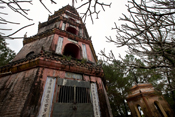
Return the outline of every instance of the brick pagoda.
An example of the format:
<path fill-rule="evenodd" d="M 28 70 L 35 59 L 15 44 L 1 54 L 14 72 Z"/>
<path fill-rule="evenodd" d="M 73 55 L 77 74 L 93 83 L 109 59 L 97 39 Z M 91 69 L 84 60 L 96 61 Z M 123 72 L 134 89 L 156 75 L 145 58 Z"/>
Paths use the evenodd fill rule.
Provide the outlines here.
<path fill-rule="evenodd" d="M 7 65 L 0 68 L 0 117 L 60 117 L 112 117 L 112 115 L 108 99 L 105 89 L 105 80 L 103 76 L 104 74 L 101 66 L 98 62 L 91 40 L 86 29 L 85 25 L 74 7 L 67 5 L 54 13 L 51 17 L 50 15 L 47 22 L 39 23 L 37 34 L 31 37 L 25 37 L 23 41 L 23 47 L 13 60 Z"/>

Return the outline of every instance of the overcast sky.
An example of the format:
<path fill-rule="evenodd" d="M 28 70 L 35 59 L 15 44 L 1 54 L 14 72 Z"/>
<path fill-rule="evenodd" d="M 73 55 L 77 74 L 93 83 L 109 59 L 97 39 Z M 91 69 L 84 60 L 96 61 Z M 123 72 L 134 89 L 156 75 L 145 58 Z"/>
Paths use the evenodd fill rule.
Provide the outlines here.
<path fill-rule="evenodd" d="M 92 42 L 95 49 L 96 53 L 99 58 L 101 58 L 98 54 L 101 50 L 105 49 L 108 54 L 109 50 L 113 50 L 115 56 L 118 56 L 120 53 L 123 57 L 126 53 L 124 48 L 116 48 L 115 44 L 110 43 L 112 44 L 107 43 L 106 40 L 105 36 L 112 36 L 114 39 L 116 31 L 115 30 L 111 30 L 112 27 L 114 27 L 114 23 L 115 21 L 118 26 L 122 23 L 121 22 L 117 20 L 122 16 L 122 13 L 126 14 L 127 12 L 127 8 L 126 10 L 125 4 L 127 4 L 127 0 L 99 0 L 105 3 L 109 3 L 110 4 L 112 2 L 111 8 L 107 7 L 105 7 L 105 12 L 102 10 L 100 6 L 96 9 L 100 10 L 99 19 L 96 19 L 95 15 L 94 17 L 94 23 L 93 25 L 89 17 L 87 19 L 85 23 L 86 23 L 86 27 L 90 37 L 91 35 L 92 37 Z M 8 20 L 21 23 L 20 24 L 20 25 L 11 24 L 3 25 L 1 23 L 1 27 L 6 28 L 12 28 L 12 31 L 4 31 L 4 33 L 9 34 L 13 32 L 26 25 L 34 23 L 36 24 L 32 26 L 22 30 L 15 35 L 13 36 L 19 37 L 23 37 L 26 32 L 27 32 L 27 37 L 37 34 L 38 28 L 38 23 L 47 21 L 49 15 L 52 15 L 54 12 L 67 5 L 68 4 L 72 5 L 72 0 L 61 0 L 54 0 L 58 3 L 56 4 L 51 4 L 49 1 L 51 0 L 43 0 L 43 1 L 47 6 L 52 13 L 52 14 L 49 13 L 39 2 L 39 0 L 33 0 L 33 5 L 27 4 L 21 4 L 22 8 L 31 9 L 28 13 L 28 17 L 33 19 L 31 22 L 19 14 L 14 12 L 7 7 L 7 8 L 1 10 L 1 12 L 5 12 L 9 14 L 5 16 L 3 15 L 0 16 Z M 22 43 L 23 39 L 11 40 L 8 39 L 7 42 L 9 43 L 9 47 L 17 53 L 19 52 L 23 45 Z M 78 9 L 79 14 L 85 12 L 87 6 L 85 6 L 81 9 Z M 82 4 L 80 0 L 77 0 L 79 4 L 75 4 L 75 7 L 77 7 L 81 4 Z"/>

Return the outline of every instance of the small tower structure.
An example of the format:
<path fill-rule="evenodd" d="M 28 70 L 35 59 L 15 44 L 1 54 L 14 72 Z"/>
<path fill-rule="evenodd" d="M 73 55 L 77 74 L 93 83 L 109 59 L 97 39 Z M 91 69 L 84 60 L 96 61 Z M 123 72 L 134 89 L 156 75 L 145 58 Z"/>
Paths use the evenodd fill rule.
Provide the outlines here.
<path fill-rule="evenodd" d="M 91 40 L 86 29 L 85 25 L 74 7 L 68 5 L 56 11 L 53 15 L 48 17 L 48 21 L 38 24 L 38 33 L 31 37 L 25 37 L 23 41 L 23 47 L 13 60 L 12 62 L 7 65 L 0 68 L 0 117 L 8 117 L 12 116 L 17 117 L 60 117 L 112 117 L 112 115 L 109 103 L 104 84 L 105 84 L 102 67 L 98 62 Z"/>
<path fill-rule="evenodd" d="M 173 112 L 170 107 L 168 103 L 164 100 L 163 96 L 157 94 L 154 89 L 152 85 L 150 84 L 138 84 L 134 86 L 133 86 L 130 91 L 131 92 L 127 97 L 126 99 L 129 107 L 131 111 L 132 116 L 135 117 L 142 117 L 143 114 L 144 116 L 145 117 L 174 117 Z"/>

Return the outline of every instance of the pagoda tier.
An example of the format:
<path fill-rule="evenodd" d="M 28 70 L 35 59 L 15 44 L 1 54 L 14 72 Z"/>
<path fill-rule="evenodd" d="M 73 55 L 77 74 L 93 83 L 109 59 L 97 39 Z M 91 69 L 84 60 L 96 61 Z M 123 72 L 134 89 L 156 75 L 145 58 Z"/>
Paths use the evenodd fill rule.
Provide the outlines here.
<path fill-rule="evenodd" d="M 173 112 L 170 107 L 169 105 L 163 97 L 162 95 L 155 91 L 153 86 L 150 84 L 145 83 L 141 84 L 138 84 L 134 86 L 130 89 L 130 95 L 129 93 L 126 99 L 129 107 L 131 111 L 132 116 L 135 117 L 143 117 L 141 116 L 148 117 L 172 117 L 174 116 Z"/>

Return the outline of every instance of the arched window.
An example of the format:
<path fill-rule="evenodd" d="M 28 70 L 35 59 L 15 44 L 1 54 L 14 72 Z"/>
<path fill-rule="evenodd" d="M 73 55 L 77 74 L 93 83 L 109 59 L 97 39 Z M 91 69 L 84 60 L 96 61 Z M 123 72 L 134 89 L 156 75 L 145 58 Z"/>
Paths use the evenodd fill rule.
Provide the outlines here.
<path fill-rule="evenodd" d="M 72 34 L 77 35 L 77 30 L 74 28 L 70 26 L 70 27 L 67 28 L 66 31 L 72 33 Z"/>
<path fill-rule="evenodd" d="M 62 53 L 66 56 L 70 56 L 74 58 L 80 59 L 80 50 L 78 46 L 72 43 L 68 43 L 65 47 L 64 49 L 64 53 Z"/>
<path fill-rule="evenodd" d="M 72 18 L 69 18 L 69 20 L 70 20 L 74 22 L 76 21 Z"/>
<path fill-rule="evenodd" d="M 140 105 L 138 105 L 134 108 L 136 109 L 137 116 L 140 117 L 144 116 L 144 114 L 142 110 Z"/>
<path fill-rule="evenodd" d="M 34 55 L 34 51 L 29 52 L 26 56 L 26 58 L 28 58 Z"/>
<path fill-rule="evenodd" d="M 158 111 L 160 116 L 163 117 L 164 117 L 166 113 L 165 112 L 163 108 L 162 107 L 159 102 L 155 101 L 154 104 L 155 107 Z"/>

